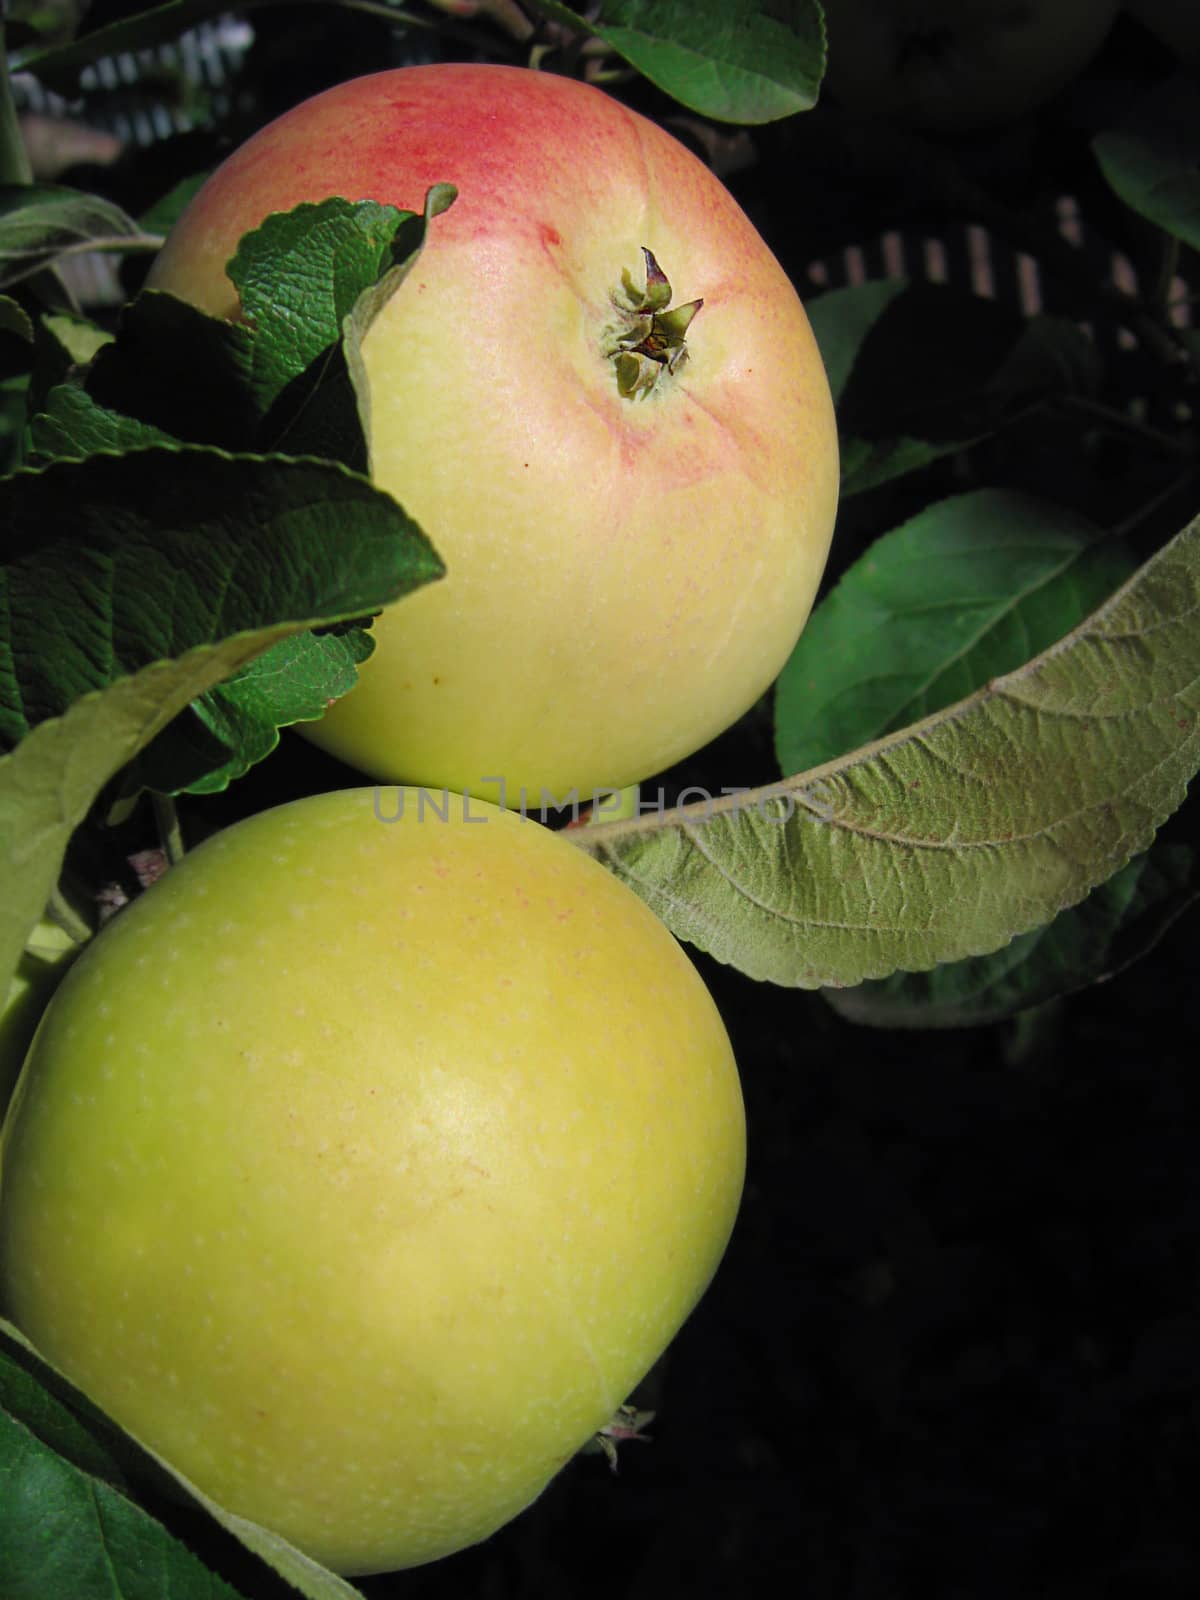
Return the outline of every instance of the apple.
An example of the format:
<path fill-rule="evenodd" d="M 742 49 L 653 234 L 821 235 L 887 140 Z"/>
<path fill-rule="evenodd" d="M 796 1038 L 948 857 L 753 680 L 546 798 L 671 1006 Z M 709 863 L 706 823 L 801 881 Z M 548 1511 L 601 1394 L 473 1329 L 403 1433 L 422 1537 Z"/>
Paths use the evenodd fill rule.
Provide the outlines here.
<path fill-rule="evenodd" d="M 118 1422 L 224 1507 L 271 1528 L 337 1572 L 358 1574 L 427 1562 L 482 1539 L 525 1507 L 579 1448 L 608 1423 L 690 1312 L 720 1261 L 735 1218 L 745 1169 L 741 1086 L 725 1030 L 707 990 L 681 947 L 638 897 L 560 834 L 475 799 L 362 789 L 320 795 L 256 815 L 207 840 L 113 920 L 75 962 L 50 1004 L 26 1061 L 0 1146 L 0 1305 L 40 1351 Z"/>
<path fill-rule="evenodd" d="M 1125 0 L 1125 10 L 1143 25 L 1185 65 L 1200 65 L 1200 7 L 1195 0 Z"/>
<path fill-rule="evenodd" d="M 848 108 L 935 130 L 984 128 L 1022 115 L 1048 100 L 1086 67 L 1109 33 L 1121 0 L 823 0 L 828 34 L 827 83 L 835 99 Z"/>
<path fill-rule="evenodd" d="M 339 85 L 282 116 L 234 153 L 198 192 L 152 267 L 149 284 L 231 319 L 239 307 L 225 268 L 241 236 L 272 212 L 337 194 L 418 210 L 434 182 L 455 183 L 459 199 L 432 223 L 418 266 L 373 325 L 363 349 L 370 390 L 372 476 L 418 519 L 449 567 L 446 579 L 402 601 L 376 622 L 377 648 L 352 692 L 304 731 L 325 748 L 376 778 L 450 787 L 504 800 L 633 785 L 688 754 L 731 724 L 774 681 L 805 621 L 824 567 L 836 509 L 839 458 L 827 379 L 801 303 L 779 264 L 723 185 L 675 139 L 598 89 L 544 72 L 488 64 L 404 67 Z M 646 302 L 669 294 L 665 320 Z"/>

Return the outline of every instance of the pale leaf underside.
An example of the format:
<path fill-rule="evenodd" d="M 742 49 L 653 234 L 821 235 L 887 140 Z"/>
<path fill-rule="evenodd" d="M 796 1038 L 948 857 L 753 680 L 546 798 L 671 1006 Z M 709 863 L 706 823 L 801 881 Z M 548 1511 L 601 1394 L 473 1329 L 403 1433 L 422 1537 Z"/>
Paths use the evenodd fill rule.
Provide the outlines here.
<path fill-rule="evenodd" d="M 799 987 L 841 986 L 988 953 L 1075 904 L 1150 843 L 1158 826 L 1179 805 L 1200 757 L 1196 712 L 1200 704 L 1200 526 L 1199 519 L 1058 645 L 974 695 L 900 732 L 770 789 L 576 831 L 570 836 L 627 882 L 680 937 L 756 978 Z"/>

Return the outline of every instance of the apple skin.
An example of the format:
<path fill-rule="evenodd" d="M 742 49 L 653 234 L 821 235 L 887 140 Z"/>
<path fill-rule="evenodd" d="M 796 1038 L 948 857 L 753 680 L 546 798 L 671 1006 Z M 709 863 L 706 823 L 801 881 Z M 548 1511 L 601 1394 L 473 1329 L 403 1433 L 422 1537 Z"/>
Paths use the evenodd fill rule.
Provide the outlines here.
<path fill-rule="evenodd" d="M 668 1344 L 712 1277 L 732 1229 L 745 1171 L 741 1085 L 723 1024 L 695 968 L 662 924 L 627 888 L 557 833 L 477 801 L 419 815 L 412 790 L 396 823 L 397 792 L 360 789 L 323 795 L 262 813 L 206 841 L 107 926 L 70 969 L 38 1029 L 5 1127 L 0 1185 L 0 1305 L 40 1351 L 123 1426 L 226 1508 L 276 1530 L 325 1565 L 348 1575 L 419 1564 L 478 1541 L 519 1512 L 612 1414 Z"/>
<path fill-rule="evenodd" d="M 460 789 L 506 799 L 629 786 L 670 765 L 724 730 L 772 683 L 804 624 L 824 567 L 836 510 L 839 459 L 829 386 L 804 311 L 789 280 L 725 187 L 673 137 L 595 88 L 543 72 L 492 65 L 437 65 L 394 70 L 336 86 L 286 114 L 237 150 L 198 193 L 158 256 L 148 281 L 216 314 L 235 317 L 238 303 L 224 269 L 240 237 L 272 212 L 337 193 L 420 210 L 430 184 L 454 182 L 459 199 L 433 223 L 414 273 L 386 307 L 366 339 L 373 477 L 416 517 L 448 565 L 448 575 L 383 614 L 358 687 L 303 732 L 372 777 Z M 622 398 L 604 339 L 623 272 L 644 284 L 643 245 L 652 251 L 671 284 L 674 304 L 705 300 L 688 334 L 689 359 L 644 399 Z"/>
<path fill-rule="evenodd" d="M 1085 68 L 1106 38 L 1119 7 L 1119 0 L 823 0 L 828 34 L 827 84 L 835 99 L 846 107 L 932 130 L 981 129 L 1015 119 L 1048 100 Z"/>

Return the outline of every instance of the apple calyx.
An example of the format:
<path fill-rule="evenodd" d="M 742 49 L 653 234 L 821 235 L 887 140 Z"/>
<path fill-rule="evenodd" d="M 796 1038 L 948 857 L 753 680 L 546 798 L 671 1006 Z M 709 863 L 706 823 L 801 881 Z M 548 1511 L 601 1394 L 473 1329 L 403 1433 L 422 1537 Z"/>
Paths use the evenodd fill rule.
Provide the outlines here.
<path fill-rule="evenodd" d="M 629 399 L 646 397 L 655 387 L 664 371 L 672 376 L 687 358 L 686 332 L 703 303 L 701 298 L 668 310 L 672 292 L 669 282 L 650 249 L 642 247 L 647 281 L 644 289 L 638 287 L 627 269 L 622 274 L 621 289 L 612 296 L 622 321 L 609 330 L 608 356 L 614 361 L 619 393 Z"/>
<path fill-rule="evenodd" d="M 594 1443 L 605 1456 L 612 1473 L 618 1472 L 618 1445 L 628 1441 L 651 1442 L 650 1437 L 642 1431 L 655 1418 L 656 1412 L 649 1410 L 640 1410 L 630 1404 L 622 1404 L 610 1421 L 593 1436 Z"/>

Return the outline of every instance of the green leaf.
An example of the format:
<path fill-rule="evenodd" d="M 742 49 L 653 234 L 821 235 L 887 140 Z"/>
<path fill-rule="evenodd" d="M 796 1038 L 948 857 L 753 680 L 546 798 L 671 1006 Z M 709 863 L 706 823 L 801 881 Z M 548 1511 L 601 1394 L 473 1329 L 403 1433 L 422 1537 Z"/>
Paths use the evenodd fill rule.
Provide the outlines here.
<path fill-rule="evenodd" d="M 427 222 L 455 198 L 450 185 L 431 188 L 423 216 L 367 201 L 353 202 L 337 198 L 272 215 L 243 239 L 228 269 L 247 321 L 235 323 L 209 316 L 161 291 L 145 290 L 124 312 L 116 341 L 101 352 L 87 380 L 87 392 L 105 409 L 139 421 L 178 440 L 239 451 L 318 455 L 365 472 L 369 455 L 358 374 L 357 343 L 374 313 L 398 289 L 420 250 Z"/>
<path fill-rule="evenodd" d="M 28 404 L 29 379 L 26 373 L 0 378 L 0 474 L 13 469 L 19 462 L 23 444 Z"/>
<path fill-rule="evenodd" d="M 26 31 L 42 34 L 69 33 L 78 22 L 78 0 L 7 0 L 5 19 L 19 34 Z"/>
<path fill-rule="evenodd" d="M 97 327 L 88 320 L 69 312 L 55 312 L 41 315 L 35 325 L 35 352 L 28 396 L 28 418 L 43 409 L 53 388 L 61 383 L 80 384 L 84 370 L 107 343 L 111 342 L 112 334 Z"/>
<path fill-rule="evenodd" d="M 1109 596 L 1134 568 L 1131 556 L 1073 513 L 1021 494 L 981 490 L 935 505 L 876 542 L 817 609 L 778 682 L 776 700 L 776 747 L 783 771 L 808 769 L 948 706 L 1049 647 Z M 913 1026 L 969 1025 L 1061 993 L 1069 965 L 1065 955 L 1083 941 L 1070 930 L 1095 925 L 1096 905 L 1109 905 L 1114 892 L 1102 886 L 1078 907 L 1059 914 L 1050 939 L 1042 929 L 989 956 L 827 994 L 834 1008 L 861 1021 L 904 1014 Z"/>
<path fill-rule="evenodd" d="M 895 278 L 874 281 L 855 287 L 830 290 L 808 301 L 806 307 L 820 350 L 834 401 L 839 404 L 846 389 L 863 345 L 875 324 L 894 303 L 908 292 L 911 286 L 906 279 Z"/>
<path fill-rule="evenodd" d="M 353 202 L 335 198 L 269 216 L 258 229 L 243 237 L 227 272 L 238 291 L 242 312 L 254 330 L 251 382 L 263 420 L 259 443 L 294 453 L 310 452 L 333 456 L 358 470 L 367 470 L 367 433 L 351 376 L 358 353 L 342 352 L 343 337 L 359 342 L 376 314 L 403 282 L 420 252 L 428 222 L 452 205 L 456 192 L 450 184 L 431 187 L 422 216 L 370 201 Z"/>
<path fill-rule="evenodd" d="M 26 343 L 32 343 L 34 336 L 33 324 L 28 314 L 16 300 L 6 295 L 0 295 L 0 333 L 14 336 Z"/>
<path fill-rule="evenodd" d="M 1148 952 L 1176 918 L 1200 897 L 1200 854 L 1186 846 L 1156 844 L 1043 928 L 1019 936 L 995 953 L 917 973 L 895 973 L 889 978 L 844 989 L 827 989 L 824 996 L 838 1013 L 856 1023 L 883 1028 L 940 1028 L 984 1025 L 1113 976 Z"/>
<path fill-rule="evenodd" d="M 171 445 L 177 443 L 170 434 L 100 405 L 78 385 L 70 382 L 56 385 L 47 396 L 45 406 L 30 419 L 30 449 L 28 465 L 44 466 L 58 459 L 81 459 L 100 452 L 122 452 L 160 444 Z"/>
<path fill-rule="evenodd" d="M 816 609 L 779 678 L 775 698 L 776 748 L 782 772 L 805 771 L 961 700 L 997 675 L 1015 670 L 1075 626 L 1130 575 L 1133 559 L 1073 512 L 1016 492 L 983 490 L 939 502 L 875 542 Z"/>
<path fill-rule="evenodd" d="M 1076 327 L 1045 317 L 1029 323 L 992 301 L 946 285 L 883 280 L 821 294 L 806 305 L 828 374 L 838 418 L 843 496 L 862 492 L 964 449 L 1053 395 L 1091 390 L 1096 383 L 1095 347 Z"/>
<path fill-rule="evenodd" d="M 1092 148 L 1106 180 L 1119 197 L 1136 212 L 1182 242 L 1200 249 L 1200 79 L 1182 72 L 1164 84 L 1158 84 L 1118 126 L 1095 137 Z"/>
<path fill-rule="evenodd" d="M 104 786 L 180 713 L 190 702 L 238 670 L 271 644 L 323 619 L 315 616 L 300 621 L 261 628 L 188 652 L 175 661 L 160 661 L 74 703 L 64 716 L 42 722 L 8 755 L 0 756 L 0 865 L 6 892 L 0 904 L 0 981 L 7 987 L 30 932 L 40 918 L 58 879 L 67 843 Z"/>
<path fill-rule="evenodd" d="M 0 287 L 7 287 L 53 264 L 61 257 L 98 248 L 146 249 L 159 243 L 144 236 L 136 222 L 114 204 L 99 197 L 57 185 L 16 185 L 0 188 Z"/>
<path fill-rule="evenodd" d="M 321 440 L 338 430 L 337 410 L 358 420 L 348 373 L 336 356 L 345 319 L 351 314 L 360 294 L 376 283 L 393 264 L 392 244 L 400 228 L 413 214 L 374 202 L 333 199 L 269 216 L 260 227 L 242 239 L 227 272 L 238 291 L 243 314 L 254 330 L 251 384 L 262 423 L 262 443 L 293 453 L 318 450 L 363 471 L 367 465 L 366 445 L 357 427 L 345 430 L 335 448 L 321 448 Z"/>
<path fill-rule="evenodd" d="M 177 183 L 140 215 L 139 222 L 143 231 L 149 234 L 167 235 L 208 177 L 207 170 L 187 176 Z"/>
<path fill-rule="evenodd" d="M 79 1418 L 42 1386 L 24 1364 L 15 1359 L 5 1339 L 6 1325 L 0 1320 L 0 1426 L 6 1421 L 19 1423 L 74 1468 L 115 1485 L 123 1485 L 124 1478 L 119 1466 Z M 11 1535 L 8 1526 L 11 1503 L 6 1495 L 0 1495 L 0 1552 Z M 6 1475 L 7 1453 L 0 1447 L 0 1478 Z M 5 1563 L 0 1569 L 6 1576 L 19 1570 L 17 1564 Z"/>
<path fill-rule="evenodd" d="M 56 884 L 68 840 L 105 784 L 195 697 L 241 667 L 256 654 L 297 627 L 285 623 L 191 652 L 176 662 L 159 662 L 101 692 L 76 702 L 64 717 L 42 722 L 14 751 L 0 758 L 0 865 L 7 890 L 0 906 L 0 982 L 7 986 L 27 941 Z"/>
<path fill-rule="evenodd" d="M 52 338 L 63 353 L 64 358 L 72 365 L 85 366 L 92 361 L 100 349 L 112 341 L 112 333 L 84 317 L 69 313 L 49 313 L 41 319 L 43 330 Z"/>
<path fill-rule="evenodd" d="M 583 17 L 555 0 L 536 0 L 538 10 L 578 31 L 597 36 L 665 93 L 702 116 L 740 124 L 765 124 L 809 109 L 815 104 L 825 64 L 824 22 L 815 0 L 603 0 Z"/>
<path fill-rule="evenodd" d="M 144 289 L 122 312 L 116 339 L 100 351 L 85 381 L 88 394 L 100 406 L 181 442 L 212 445 L 231 451 L 257 449 L 262 418 L 252 387 L 254 334 L 250 328 L 210 316 L 164 292 Z"/>
<path fill-rule="evenodd" d="M 239 1600 L 238 1592 L 206 1570 L 199 1560 L 148 1514 L 109 1484 L 78 1468 L 59 1455 L 5 1408 L 0 1409 L 0 1571 L 4 1572 L 4 1600 L 46 1600 L 46 1596 L 92 1597 L 118 1595 L 124 1600 L 159 1600 L 168 1593 L 175 1600 Z"/>
<path fill-rule="evenodd" d="M 753 977 L 800 987 L 845 986 L 987 953 L 1048 922 L 1149 847 L 1157 827 L 1179 804 L 1200 759 L 1200 522 L 1198 518 L 1064 641 L 963 701 L 839 760 L 760 791 L 677 809 L 668 815 L 570 830 L 570 841 L 599 858 L 646 900 L 674 932 Z"/>
<path fill-rule="evenodd" d="M 295 617 L 358 618 L 440 576 L 443 568 L 428 542 L 393 499 L 334 463 L 278 457 L 232 457 L 204 449 L 158 447 L 117 456 L 99 455 L 0 481 L 0 526 L 5 529 L 0 577 L 0 739 L 11 747 L 43 719 L 62 714 L 75 700 L 155 661 L 175 657 L 197 645 Z M 290 712 L 297 694 L 284 675 L 272 698 L 260 681 L 259 711 L 273 714 L 276 701 Z M 313 642 L 305 672 L 330 654 L 324 642 Z M 311 701 L 314 683 L 306 676 L 302 693 Z"/>
<path fill-rule="evenodd" d="M 375 643 L 370 635 L 360 630 L 338 634 L 328 633 L 281 641 L 204 699 L 212 719 L 210 724 L 230 748 L 237 749 L 257 736 L 256 731 L 268 725 L 285 726 L 320 717 L 331 699 L 347 694 L 357 680 L 356 667 L 371 654 Z"/>
<path fill-rule="evenodd" d="M 0 868 L 7 890 L 0 908 L 0 982 L 6 984 L 57 880 L 68 839 L 103 787 L 197 698 L 236 673 L 267 648 L 313 626 L 360 617 L 439 574 L 438 559 L 391 499 L 330 462 L 224 458 L 210 451 L 148 451 L 60 465 L 0 482 L 0 527 L 8 532 L 3 605 L 16 604 L 0 672 L 0 699 L 10 739 L 37 722 L 10 754 L 0 758 Z"/>
<path fill-rule="evenodd" d="M 1046 398 L 1094 395 L 1101 385 L 1103 374 L 1101 360 L 1096 345 L 1078 326 L 1067 319 L 1041 315 L 1027 319 L 1016 342 L 988 382 L 986 394 L 996 404 L 1002 418 L 1009 418 Z"/>
<path fill-rule="evenodd" d="M 278 745 L 278 728 L 321 717 L 330 701 L 348 693 L 357 680 L 357 667 L 374 649 L 373 637 L 359 628 L 339 633 L 310 633 L 285 639 L 196 701 L 187 718 L 179 719 L 149 748 L 134 770 L 139 784 L 165 792 L 218 793 Z M 222 753 L 214 765 L 213 751 Z"/>

